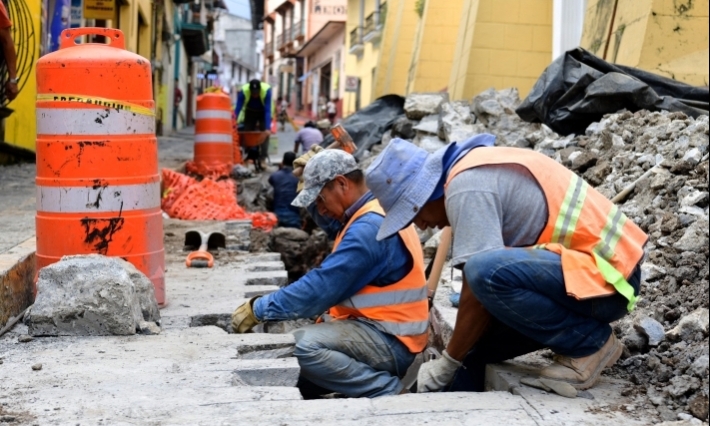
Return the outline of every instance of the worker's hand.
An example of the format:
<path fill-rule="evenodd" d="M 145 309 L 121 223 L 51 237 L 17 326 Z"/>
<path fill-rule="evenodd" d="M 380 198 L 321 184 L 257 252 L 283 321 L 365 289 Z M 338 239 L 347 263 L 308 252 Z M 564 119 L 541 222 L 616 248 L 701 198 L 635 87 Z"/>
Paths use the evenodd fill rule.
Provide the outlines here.
<path fill-rule="evenodd" d="M 8 81 L 6 84 L 5 89 L 5 93 L 8 100 L 14 100 L 17 96 L 19 92 L 18 84 Z"/>
<path fill-rule="evenodd" d="M 300 167 L 304 167 L 311 158 L 324 149 L 319 145 L 314 145 L 309 149 L 310 150 L 293 161 L 293 168 L 296 169 Z"/>
<path fill-rule="evenodd" d="M 252 328 L 260 323 L 254 314 L 253 309 L 253 303 L 261 296 L 258 296 L 251 299 L 237 308 L 232 315 L 232 328 L 234 332 L 239 334 L 249 332 Z"/>
<path fill-rule="evenodd" d="M 456 371 L 462 363 L 450 357 L 445 349 L 441 357 L 432 361 L 427 362 L 421 365 L 417 379 L 417 392 L 419 393 L 439 391 L 451 381 Z"/>

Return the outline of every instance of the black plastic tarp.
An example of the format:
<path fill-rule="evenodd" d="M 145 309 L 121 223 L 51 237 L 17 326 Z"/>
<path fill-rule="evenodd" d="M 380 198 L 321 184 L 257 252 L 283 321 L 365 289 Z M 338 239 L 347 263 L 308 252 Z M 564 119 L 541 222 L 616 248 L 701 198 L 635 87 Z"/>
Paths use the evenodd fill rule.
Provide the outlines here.
<path fill-rule="evenodd" d="M 395 119 L 404 114 L 404 98 L 398 95 L 386 95 L 377 99 L 366 107 L 343 119 L 341 123 L 350 135 L 357 146 L 357 150 L 354 154 L 355 158 L 359 160 L 362 156 L 364 152 L 374 145 L 380 142 L 385 131 L 391 127 Z M 335 141 L 332 135 L 328 134 L 321 145 L 325 147 Z"/>
<path fill-rule="evenodd" d="M 634 68 L 609 63 L 580 48 L 567 52 L 548 66 L 536 83 L 528 96 L 516 110 L 517 114 L 524 120 L 530 122 L 542 122 L 561 135 L 583 134 L 588 125 L 601 119 L 604 114 L 616 112 L 625 109 L 633 112 L 644 109 L 652 111 L 679 111 L 693 117 L 708 114 L 710 93 L 707 87 L 696 87 Z"/>

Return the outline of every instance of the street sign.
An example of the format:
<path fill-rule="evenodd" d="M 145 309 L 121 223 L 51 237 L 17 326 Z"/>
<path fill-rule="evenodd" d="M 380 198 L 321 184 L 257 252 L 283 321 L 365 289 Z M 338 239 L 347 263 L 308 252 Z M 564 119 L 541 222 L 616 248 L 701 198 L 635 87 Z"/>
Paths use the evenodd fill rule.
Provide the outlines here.
<path fill-rule="evenodd" d="M 359 83 L 359 78 L 357 77 L 350 76 L 346 76 L 345 85 L 345 91 L 348 92 L 356 92 L 358 91 Z"/>

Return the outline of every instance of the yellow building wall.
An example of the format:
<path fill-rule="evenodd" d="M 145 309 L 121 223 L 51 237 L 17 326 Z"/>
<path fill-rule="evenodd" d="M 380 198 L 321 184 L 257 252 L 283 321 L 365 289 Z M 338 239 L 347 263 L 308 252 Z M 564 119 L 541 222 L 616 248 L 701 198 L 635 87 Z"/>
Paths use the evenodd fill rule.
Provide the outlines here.
<path fill-rule="evenodd" d="M 458 33 L 458 27 L 451 24 L 460 20 L 464 0 L 452 0 L 442 1 L 430 0 L 425 2 L 423 15 L 419 23 L 414 51 L 412 55 L 407 88 L 407 93 L 420 92 L 430 92 L 445 91 L 449 83 Z"/>
<path fill-rule="evenodd" d="M 638 68 L 694 85 L 708 85 L 708 71 L 710 64 L 708 57 L 709 0 L 588 0 L 581 46 L 607 61 Z"/>
<path fill-rule="evenodd" d="M 41 0 L 27 0 L 26 3 L 29 10 L 34 38 L 21 41 L 24 43 L 31 42 L 35 44 L 34 48 L 35 56 L 31 62 L 30 75 L 21 91 L 16 98 L 8 104 L 8 108 L 15 110 L 5 121 L 5 141 L 11 144 L 30 150 L 35 151 L 36 137 L 36 126 L 35 105 L 37 89 L 36 82 L 36 62 L 39 57 L 40 46 L 41 22 Z M 15 40 L 16 47 L 20 41 Z"/>
<path fill-rule="evenodd" d="M 522 97 L 526 96 L 543 70 L 550 64 L 552 53 L 552 0 L 464 0 L 459 26 L 459 30 L 449 82 L 449 94 L 452 99 L 468 99 L 491 87 L 498 89 L 513 87 L 517 87 Z"/>
<path fill-rule="evenodd" d="M 376 44 L 369 42 L 364 42 L 364 51 L 358 55 L 349 53 L 351 46 L 350 32 L 360 25 L 360 1 L 365 1 L 364 19 L 375 10 L 375 0 L 348 0 L 347 11 L 345 62 L 345 72 L 346 76 L 354 76 L 360 78 L 360 107 L 362 108 L 368 105 L 373 99 L 373 75 L 378 63 L 380 50 L 380 43 Z M 356 111 L 356 93 L 352 92 L 346 92 L 344 96 L 343 107 L 343 115 L 346 116 Z"/>
<path fill-rule="evenodd" d="M 32 66 L 28 80 L 16 99 L 7 106 L 15 111 L 5 120 L 5 141 L 12 144 L 34 151 L 36 142 L 36 115 L 35 111 L 36 93 L 36 72 L 35 63 L 39 57 L 41 28 L 40 24 L 41 10 L 41 0 L 27 0 L 35 37 L 31 41 L 35 43 L 35 57 L 32 62 Z M 120 27 L 126 37 L 126 49 L 149 58 L 150 54 L 151 32 L 152 21 L 150 0 L 129 0 L 120 9 Z M 146 25 L 139 29 L 138 20 L 139 12 Z"/>
<path fill-rule="evenodd" d="M 374 94 L 375 98 L 388 94 L 398 94 L 404 96 L 407 92 L 408 74 L 417 31 L 420 19 L 416 13 L 415 8 L 416 0 L 387 0 L 387 15 L 382 36 L 380 57 L 376 72 Z"/>

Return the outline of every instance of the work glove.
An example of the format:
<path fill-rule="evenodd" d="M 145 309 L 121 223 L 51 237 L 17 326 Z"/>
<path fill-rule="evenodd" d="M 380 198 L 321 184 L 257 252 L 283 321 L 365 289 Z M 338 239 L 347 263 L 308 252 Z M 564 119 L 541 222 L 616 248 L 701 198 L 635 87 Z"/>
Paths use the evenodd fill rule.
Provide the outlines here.
<path fill-rule="evenodd" d="M 233 332 L 239 334 L 249 332 L 252 328 L 260 323 L 254 314 L 253 309 L 253 303 L 261 296 L 258 296 L 251 299 L 237 308 L 232 315 L 232 326 Z"/>
<path fill-rule="evenodd" d="M 417 393 L 430 392 L 438 391 L 448 384 L 452 379 L 456 370 L 463 364 L 454 359 L 444 350 L 442 357 L 422 364 L 418 373 L 417 380 Z"/>
<path fill-rule="evenodd" d="M 293 167 L 294 171 L 300 168 L 301 170 L 301 174 L 299 177 L 299 181 L 297 185 L 297 193 L 303 189 L 304 185 L 304 181 L 302 173 L 308 161 L 319 152 L 325 150 L 319 145 L 314 145 L 309 149 L 310 150 L 293 161 Z"/>

